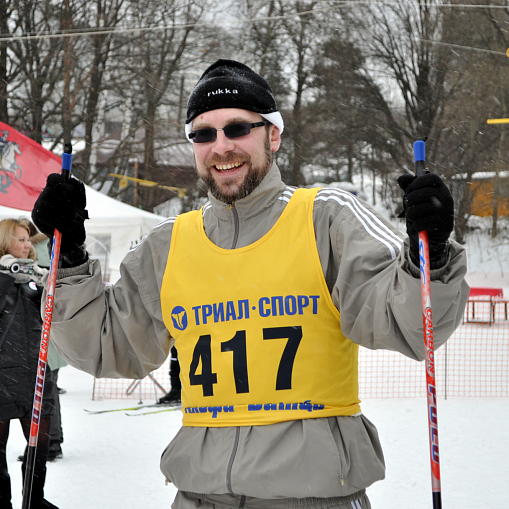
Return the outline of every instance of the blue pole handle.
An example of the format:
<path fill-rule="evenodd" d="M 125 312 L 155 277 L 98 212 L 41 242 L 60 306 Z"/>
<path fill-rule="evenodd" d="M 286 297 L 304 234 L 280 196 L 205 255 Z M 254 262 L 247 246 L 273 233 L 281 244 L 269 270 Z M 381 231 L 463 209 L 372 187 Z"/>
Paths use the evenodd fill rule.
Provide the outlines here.
<path fill-rule="evenodd" d="M 425 142 L 421 140 L 417 140 L 419 141 L 414 142 L 414 151 L 415 161 L 425 161 Z"/>
<path fill-rule="evenodd" d="M 425 165 L 425 143 L 423 140 L 419 140 L 414 142 L 413 149 L 414 147 L 414 152 L 415 170 L 417 177 L 421 176 L 426 174 Z"/>
<path fill-rule="evenodd" d="M 72 163 L 72 154 L 67 153 L 63 153 L 62 156 L 62 170 L 64 170 L 71 171 Z"/>
<path fill-rule="evenodd" d="M 69 180 L 71 176 L 72 162 L 72 146 L 69 142 L 65 144 L 64 152 L 62 155 L 62 169 L 61 174 L 64 175 L 65 180 Z"/>

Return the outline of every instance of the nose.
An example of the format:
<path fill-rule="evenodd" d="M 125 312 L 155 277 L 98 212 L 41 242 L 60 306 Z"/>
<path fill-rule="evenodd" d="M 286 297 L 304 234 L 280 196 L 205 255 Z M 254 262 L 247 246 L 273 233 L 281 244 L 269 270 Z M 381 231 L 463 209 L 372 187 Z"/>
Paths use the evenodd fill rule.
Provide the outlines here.
<path fill-rule="evenodd" d="M 234 150 L 235 145 L 233 141 L 226 137 L 223 130 L 218 130 L 216 139 L 213 144 L 212 150 L 219 154 L 223 154 Z"/>

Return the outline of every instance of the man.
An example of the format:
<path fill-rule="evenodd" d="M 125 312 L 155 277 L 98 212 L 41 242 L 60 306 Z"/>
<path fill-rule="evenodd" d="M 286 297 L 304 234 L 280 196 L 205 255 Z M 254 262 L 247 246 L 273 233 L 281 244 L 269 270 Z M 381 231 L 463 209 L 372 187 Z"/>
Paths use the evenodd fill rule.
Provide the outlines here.
<path fill-rule="evenodd" d="M 120 281 L 103 289 L 98 261 L 89 260 L 84 249 L 85 191 L 78 181 L 67 182 L 53 174 L 34 208 L 33 219 L 41 230 L 50 234 L 56 226 L 63 234 L 63 254 L 53 318 L 52 339 L 69 363 L 98 377 L 142 378 L 165 361 L 174 338 L 181 368 L 183 426 L 162 455 L 161 471 L 179 490 L 172 508 L 316 508 L 365 509 L 370 507 L 365 488 L 384 477 L 384 460 L 376 429 L 360 411 L 357 389 L 357 346 L 396 350 L 414 359 L 424 359 L 417 231 L 428 230 L 431 245 L 433 302 L 435 306 L 435 346 L 443 344 L 460 322 L 469 290 L 464 280 L 466 261 L 464 249 L 448 239 L 453 227 L 453 204 L 449 191 L 436 175 L 400 177 L 404 190 L 408 240 L 348 192 L 330 189 L 296 189 L 284 185 L 272 156 L 279 148 L 284 124 L 267 81 L 243 64 L 221 59 L 206 70 L 189 98 L 185 130 L 194 147 L 196 170 L 209 188 L 209 201 L 202 209 L 160 223 L 123 261 Z"/>

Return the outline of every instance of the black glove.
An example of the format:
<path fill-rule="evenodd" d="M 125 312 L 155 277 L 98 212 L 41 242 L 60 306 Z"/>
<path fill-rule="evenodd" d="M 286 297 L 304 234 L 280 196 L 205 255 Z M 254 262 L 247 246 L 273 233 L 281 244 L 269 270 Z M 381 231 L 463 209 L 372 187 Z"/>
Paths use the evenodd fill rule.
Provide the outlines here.
<path fill-rule="evenodd" d="M 32 213 L 32 219 L 39 230 L 52 239 L 55 227 L 62 234 L 61 251 L 62 258 L 72 254 L 76 257 L 77 252 L 86 253 L 83 247 L 86 237 L 84 221 L 89 218 L 86 206 L 85 186 L 82 182 L 72 177 L 66 181 L 63 175 L 54 173 L 48 176 L 46 185 L 35 203 Z"/>
<path fill-rule="evenodd" d="M 454 204 L 452 196 L 448 188 L 439 176 L 431 173 L 418 177 L 407 174 L 400 176 L 397 180 L 398 184 L 405 193 L 403 203 L 404 210 L 399 217 L 406 217 L 407 232 L 410 239 L 410 254 L 414 263 L 419 264 L 419 232 L 424 231 L 428 232 L 429 249 L 430 261 L 440 262 L 433 267 L 433 262 L 431 268 L 438 268 L 446 263 L 448 251 L 448 239 L 454 227 Z"/>

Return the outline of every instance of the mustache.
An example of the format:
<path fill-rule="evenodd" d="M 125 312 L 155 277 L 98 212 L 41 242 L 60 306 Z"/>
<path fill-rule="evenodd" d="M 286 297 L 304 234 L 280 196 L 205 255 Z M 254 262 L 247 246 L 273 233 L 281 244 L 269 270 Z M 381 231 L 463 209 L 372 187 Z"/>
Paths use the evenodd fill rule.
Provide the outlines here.
<path fill-rule="evenodd" d="M 231 164 L 231 163 L 240 165 L 251 161 L 251 157 L 246 154 L 237 154 L 233 153 L 222 157 L 217 155 L 216 155 L 205 161 L 206 166 L 209 167 L 218 165 L 223 164 Z"/>

